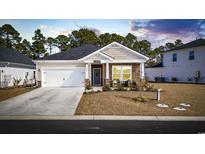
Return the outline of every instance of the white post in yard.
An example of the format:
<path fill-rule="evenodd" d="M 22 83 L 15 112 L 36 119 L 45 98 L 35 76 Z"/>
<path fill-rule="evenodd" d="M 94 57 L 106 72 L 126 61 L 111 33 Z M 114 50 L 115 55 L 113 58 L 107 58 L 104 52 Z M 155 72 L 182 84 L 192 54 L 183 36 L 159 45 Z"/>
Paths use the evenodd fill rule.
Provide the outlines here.
<path fill-rule="evenodd" d="M 88 74 L 89 70 L 88 72 L 89 67 L 87 62 L 86 64 L 85 69 L 85 79 L 89 79 L 89 72 Z"/>
<path fill-rule="evenodd" d="M 109 63 L 106 63 L 106 79 L 109 79 Z"/>
<path fill-rule="evenodd" d="M 144 63 L 140 63 L 140 69 L 141 79 L 144 79 Z"/>
<path fill-rule="evenodd" d="M 157 99 L 156 97 L 157 101 L 160 101 L 160 95 L 161 89 L 157 89 Z"/>

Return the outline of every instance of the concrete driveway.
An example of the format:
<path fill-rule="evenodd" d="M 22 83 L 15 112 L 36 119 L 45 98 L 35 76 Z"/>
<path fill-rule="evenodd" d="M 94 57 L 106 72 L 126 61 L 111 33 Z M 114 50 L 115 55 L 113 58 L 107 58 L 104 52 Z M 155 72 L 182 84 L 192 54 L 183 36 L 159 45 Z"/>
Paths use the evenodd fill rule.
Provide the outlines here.
<path fill-rule="evenodd" d="M 32 91 L 13 98 L 0 102 L 0 115 L 27 115 L 31 116 L 38 115 L 72 115 L 74 114 L 79 102 L 85 88 L 81 87 L 70 87 L 68 88 L 39 88 Z"/>

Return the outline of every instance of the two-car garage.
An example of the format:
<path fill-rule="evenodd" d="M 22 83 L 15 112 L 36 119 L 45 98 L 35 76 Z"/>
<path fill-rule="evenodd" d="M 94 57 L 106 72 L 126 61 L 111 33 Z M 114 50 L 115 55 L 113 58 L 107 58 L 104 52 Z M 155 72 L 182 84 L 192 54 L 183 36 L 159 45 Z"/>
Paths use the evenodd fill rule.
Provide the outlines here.
<path fill-rule="evenodd" d="M 50 68 L 42 69 L 42 87 L 83 87 L 85 83 L 84 84 L 85 78 L 85 68 L 83 67 L 72 67 L 68 68 Z"/>

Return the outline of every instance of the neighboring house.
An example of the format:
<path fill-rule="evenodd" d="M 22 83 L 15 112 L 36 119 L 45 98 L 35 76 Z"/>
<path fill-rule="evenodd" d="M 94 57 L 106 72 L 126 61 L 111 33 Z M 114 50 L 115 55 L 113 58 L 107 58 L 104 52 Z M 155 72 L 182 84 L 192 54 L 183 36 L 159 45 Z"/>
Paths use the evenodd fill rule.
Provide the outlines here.
<path fill-rule="evenodd" d="M 0 47 L 0 86 L 1 88 L 14 86 L 14 79 L 16 79 L 21 80 L 19 84 L 19 85 L 28 84 L 35 84 L 35 72 L 36 68 L 35 67 L 35 63 L 29 58 L 19 52 L 15 50 L 6 48 Z"/>
<path fill-rule="evenodd" d="M 167 51 L 163 53 L 163 62 L 161 63 L 148 68 L 145 68 L 145 75 L 148 79 L 150 81 L 154 81 L 157 79 L 161 78 L 161 80 L 164 80 L 168 82 L 190 82 L 205 83 L 205 39 L 200 39 L 193 41 L 176 48 L 172 50 Z"/>
<path fill-rule="evenodd" d="M 118 43 L 114 42 L 102 48 L 98 46 L 89 44 L 74 48 L 67 51 L 48 56 L 35 61 L 36 62 L 38 82 L 42 87 L 55 87 L 78 86 L 84 86 L 90 84 L 93 86 L 102 86 L 106 84 L 110 84 L 113 79 L 118 79 L 122 81 L 129 80 L 137 81 L 144 78 L 144 64 L 149 58 Z"/>

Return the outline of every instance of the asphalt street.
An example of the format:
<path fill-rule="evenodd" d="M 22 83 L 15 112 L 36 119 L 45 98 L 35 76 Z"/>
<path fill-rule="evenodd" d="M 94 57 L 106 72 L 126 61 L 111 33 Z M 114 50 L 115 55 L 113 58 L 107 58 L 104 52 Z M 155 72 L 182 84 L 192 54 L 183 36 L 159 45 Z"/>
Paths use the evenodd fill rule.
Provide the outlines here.
<path fill-rule="evenodd" d="M 205 133 L 205 121 L 141 121 L 129 120 L 125 121 L 121 120 L 67 120 L 35 120 L 31 121 L 21 120 L 2 120 L 0 123 L 0 133 L 3 134 L 197 134 Z"/>

